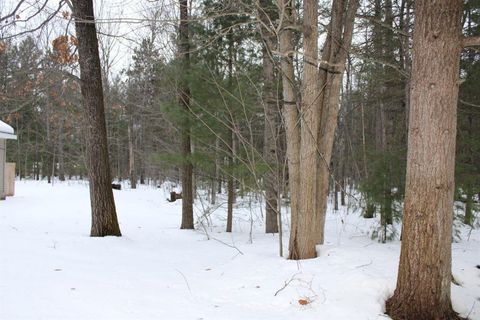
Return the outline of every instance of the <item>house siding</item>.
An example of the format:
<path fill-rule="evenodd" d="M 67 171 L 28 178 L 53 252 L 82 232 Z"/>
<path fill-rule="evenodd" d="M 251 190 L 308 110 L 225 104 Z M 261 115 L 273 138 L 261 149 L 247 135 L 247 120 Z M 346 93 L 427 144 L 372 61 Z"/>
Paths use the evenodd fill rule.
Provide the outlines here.
<path fill-rule="evenodd" d="M 6 151 L 6 140 L 4 139 L 0 139 L 0 200 L 4 200 L 5 198 L 5 190 L 4 179 L 5 171 Z"/>

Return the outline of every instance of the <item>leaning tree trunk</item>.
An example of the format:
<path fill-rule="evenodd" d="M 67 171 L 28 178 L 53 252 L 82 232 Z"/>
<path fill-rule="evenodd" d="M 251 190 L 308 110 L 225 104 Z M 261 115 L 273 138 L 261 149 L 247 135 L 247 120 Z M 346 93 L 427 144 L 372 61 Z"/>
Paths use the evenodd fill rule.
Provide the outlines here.
<path fill-rule="evenodd" d="M 182 153 L 183 157 L 182 170 L 182 218 L 181 229 L 194 229 L 193 208 L 193 168 L 191 160 L 191 146 L 189 113 L 190 105 L 190 91 L 186 75 L 190 67 L 190 63 L 188 29 L 188 0 L 180 0 L 180 15 L 179 38 L 179 55 L 182 61 L 183 77 L 181 86 L 180 87 L 180 104 L 184 107 L 185 115 L 182 131 Z"/>
<path fill-rule="evenodd" d="M 321 111 L 320 126 L 318 132 L 318 151 L 320 154 L 318 162 L 316 196 L 317 200 L 316 217 L 312 225 L 315 244 L 323 244 L 324 240 L 324 233 L 329 186 L 330 166 L 339 108 L 340 95 L 346 63 L 347 55 L 351 45 L 352 40 L 355 16 L 359 4 L 359 0 L 335 0 L 332 4 L 332 16 L 329 28 L 329 34 L 324 45 L 322 52 L 322 60 L 320 64 L 320 107 Z"/>
<path fill-rule="evenodd" d="M 450 297 L 451 273 L 451 241 L 454 185 L 456 123 L 456 114 L 458 94 L 459 60 L 461 45 L 461 27 L 462 0 L 444 0 L 434 1 L 420 0 L 415 2 L 416 11 L 413 42 L 413 58 L 410 101 L 406 187 L 400 261 L 396 288 L 394 294 L 386 303 L 387 314 L 396 319 L 452 319 L 457 318 L 452 309 Z"/>
<path fill-rule="evenodd" d="M 110 169 L 104 108 L 104 103 L 98 45 L 92 0 L 72 0 L 76 32 L 78 40 L 78 46 L 81 81 L 81 91 L 83 99 L 87 132 L 87 162 L 89 178 L 92 219 L 91 236 L 121 236 L 111 185 Z"/>

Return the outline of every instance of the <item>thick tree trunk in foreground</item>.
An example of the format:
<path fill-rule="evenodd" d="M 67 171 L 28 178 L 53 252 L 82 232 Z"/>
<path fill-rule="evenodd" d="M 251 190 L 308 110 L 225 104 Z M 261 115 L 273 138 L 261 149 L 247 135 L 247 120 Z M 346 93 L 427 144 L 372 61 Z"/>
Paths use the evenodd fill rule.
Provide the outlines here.
<path fill-rule="evenodd" d="M 413 44 L 413 60 L 411 84 L 406 186 L 401 254 L 396 288 L 394 294 L 386 303 L 387 314 L 394 319 L 453 319 L 457 317 L 452 309 L 450 298 L 451 274 L 451 240 L 454 185 L 456 123 L 456 112 L 457 108 L 461 25 L 462 0 L 450 0 L 432 1 L 420 0 L 415 2 L 416 11 Z"/>
<path fill-rule="evenodd" d="M 87 132 L 87 158 L 92 216 L 91 236 L 121 236 L 111 185 L 110 169 L 104 109 L 104 103 L 98 45 L 92 0 L 77 0 L 72 2 L 78 44 L 79 60 L 81 76 L 81 91 L 83 99 Z"/>
<path fill-rule="evenodd" d="M 182 172 L 182 218 L 181 229 L 194 229 L 193 208 L 193 167 L 191 161 L 191 150 L 190 123 L 188 117 L 185 118 L 182 130 L 182 153 L 183 157 Z M 188 72 L 190 63 L 189 61 L 189 57 L 188 19 L 188 0 L 180 0 L 180 15 L 179 38 L 179 56 L 182 61 L 183 77 Z M 180 104 L 184 107 L 186 115 L 189 113 L 190 103 L 190 92 L 187 79 L 183 78 L 182 83 L 180 87 Z"/>
<path fill-rule="evenodd" d="M 302 94 L 301 108 L 300 149 L 300 172 L 299 213 L 297 223 L 298 232 L 297 244 L 296 248 L 291 248 L 291 258 L 298 259 L 304 259 L 317 257 L 312 226 L 315 222 L 317 213 L 316 209 L 317 205 L 317 159 L 318 155 L 317 150 L 317 132 L 319 131 L 320 121 L 318 71 L 317 67 L 318 61 L 318 5 L 317 0 L 304 0 L 304 17 L 302 29 L 303 29 L 304 65 L 301 94 Z"/>

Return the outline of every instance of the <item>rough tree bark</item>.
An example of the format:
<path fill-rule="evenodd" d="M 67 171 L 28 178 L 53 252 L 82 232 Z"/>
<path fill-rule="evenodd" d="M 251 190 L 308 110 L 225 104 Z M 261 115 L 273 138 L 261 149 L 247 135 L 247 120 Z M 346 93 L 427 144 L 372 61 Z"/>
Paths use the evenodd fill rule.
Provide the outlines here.
<path fill-rule="evenodd" d="M 395 66 L 396 61 L 395 54 L 395 47 L 392 40 L 394 37 L 394 31 L 395 26 L 392 0 L 385 0 L 385 25 L 390 26 L 385 31 L 383 41 L 385 48 L 385 60 Z M 393 119 L 392 117 L 396 108 L 402 108 L 401 104 L 399 105 L 392 102 L 386 102 L 384 110 L 384 145 L 387 152 L 391 152 L 392 139 L 395 135 L 395 128 L 393 124 Z M 393 211 L 392 186 L 390 180 L 386 180 L 384 188 L 384 207 L 383 214 L 385 218 L 385 223 L 391 225 L 393 222 Z M 395 91 L 397 85 L 393 79 L 387 79 L 385 86 L 385 94 Z M 391 175 L 393 163 L 387 159 L 384 159 L 385 166 L 387 169 L 387 176 Z M 385 70 L 385 74 L 389 71 Z"/>
<path fill-rule="evenodd" d="M 296 251 L 292 257 L 292 248 L 296 248 L 297 243 L 299 204 L 299 191 L 300 173 L 299 169 L 300 157 L 300 142 L 299 109 L 295 81 L 293 58 L 294 54 L 293 35 L 293 29 L 295 22 L 295 9 L 293 0 L 278 0 L 278 5 L 280 13 L 280 19 L 282 23 L 279 35 L 279 52 L 281 56 L 281 65 L 283 96 L 284 104 L 282 114 L 284 118 L 286 130 L 286 138 L 288 173 L 288 182 L 290 190 L 291 212 L 291 222 L 289 246 L 290 250 L 290 258 L 296 258 Z"/>
<path fill-rule="evenodd" d="M 346 62 L 347 53 L 351 44 L 355 14 L 358 7 L 358 0 L 335 0 L 332 4 L 331 19 L 326 40 L 323 49 L 320 63 L 318 63 L 318 5 L 316 0 L 304 0 L 303 38 L 304 52 L 304 60 L 301 115 L 299 122 L 297 118 L 298 110 L 287 106 L 290 101 L 286 99 L 284 90 L 286 124 L 287 128 L 287 154 L 289 158 L 289 169 L 298 170 L 298 182 L 290 185 L 292 197 L 298 196 L 296 205 L 292 205 L 292 221 L 289 256 L 290 259 L 304 259 L 316 257 L 315 244 L 323 244 L 326 207 L 329 188 L 330 162 L 339 106 L 340 91 Z M 282 69 L 284 80 L 288 79 L 286 65 Z M 285 57 L 286 48 L 281 46 L 281 53 Z M 300 153 L 300 158 L 296 158 L 292 153 Z M 301 123 L 299 131 L 297 123 Z M 294 95 L 292 101 L 297 101 Z M 298 130 L 296 134 L 293 130 Z"/>
<path fill-rule="evenodd" d="M 234 187 L 233 168 L 233 138 L 234 132 L 229 130 L 228 135 L 227 142 L 228 166 L 229 170 L 227 180 L 227 219 L 226 232 L 232 232 L 233 218 L 233 208 L 235 193 Z"/>
<path fill-rule="evenodd" d="M 278 154 L 277 142 L 278 136 L 278 125 L 277 116 L 278 112 L 277 103 L 277 95 L 275 89 L 276 80 L 275 71 L 275 67 L 272 52 L 275 47 L 275 37 L 270 28 L 271 17 L 269 15 L 272 9 L 272 0 L 261 0 L 258 12 L 259 17 L 262 22 L 260 29 L 263 45 L 262 57 L 263 73 L 263 100 L 265 116 L 264 129 L 264 146 L 263 155 L 265 160 L 268 165 L 268 172 L 264 175 L 265 195 L 265 233 L 278 233 L 278 227 L 277 216 L 278 208 L 278 193 L 279 181 Z"/>
<path fill-rule="evenodd" d="M 319 101 L 320 115 L 320 124 L 318 132 L 318 151 L 320 155 L 317 163 L 318 167 L 317 174 L 317 188 L 316 196 L 317 200 L 316 217 L 312 225 L 315 244 L 323 244 L 324 240 L 324 230 L 329 187 L 330 165 L 332 155 L 333 145 L 338 116 L 340 95 L 348 52 L 350 48 L 352 40 L 355 16 L 359 4 L 359 0 L 334 0 L 332 6 L 331 19 L 326 40 L 322 52 L 319 71 L 319 83 L 320 97 Z"/>
<path fill-rule="evenodd" d="M 387 80 L 385 69 L 382 64 L 376 63 L 373 68 L 374 77 L 378 79 L 374 89 L 376 98 L 375 109 L 375 118 L 374 133 L 375 149 L 380 156 L 384 166 L 384 174 L 389 176 L 388 167 L 389 165 L 386 160 L 386 154 L 388 151 L 388 145 L 387 141 L 390 137 L 387 136 L 387 113 L 388 103 L 384 103 L 388 91 L 387 86 L 391 81 Z M 389 62 L 393 65 L 395 64 L 392 47 L 393 35 L 388 33 L 385 26 L 392 28 L 393 19 L 388 11 L 391 10 L 391 1 L 384 0 L 385 14 L 385 19 L 382 25 L 376 23 L 373 28 L 372 35 L 373 48 L 375 53 L 381 60 Z M 383 181 L 383 200 L 380 205 L 380 221 L 381 229 L 379 233 L 379 240 L 384 244 L 387 239 L 387 225 L 391 223 L 391 202 L 387 201 L 390 196 L 391 188 L 387 181 Z M 374 7 L 374 17 L 376 21 L 382 21 L 382 0 L 375 0 Z"/>
<path fill-rule="evenodd" d="M 300 116 L 301 120 L 300 135 L 300 172 L 299 213 L 297 223 L 297 227 L 299 231 L 297 234 L 296 248 L 291 248 L 290 257 L 293 259 L 306 259 L 316 257 L 315 238 L 313 234 L 314 230 L 312 226 L 317 218 L 317 169 L 317 148 L 320 114 L 319 103 L 319 89 L 318 85 L 319 75 L 317 67 L 318 65 L 318 5 L 317 0 L 304 0 L 304 14 L 302 27 L 303 31 L 304 65 L 301 93 L 302 94 Z"/>
<path fill-rule="evenodd" d="M 228 167 L 229 169 L 227 181 L 227 221 L 226 232 L 232 232 L 233 216 L 233 205 L 235 202 L 235 193 L 234 174 L 235 140 L 235 122 L 234 117 L 235 116 L 231 115 L 231 128 L 228 133 L 227 144 L 227 149 Z M 229 88 L 233 90 L 233 71 L 234 49 L 234 45 L 233 34 L 230 32 L 227 36 L 228 41 L 229 45 L 228 54 L 228 78 Z"/>
<path fill-rule="evenodd" d="M 194 229 L 193 208 L 193 166 L 191 162 L 191 149 L 190 126 L 190 121 L 186 115 L 182 129 L 182 153 L 183 157 L 182 172 L 182 218 L 181 229 Z M 179 37 L 178 53 L 182 63 L 183 75 L 182 81 L 181 81 L 179 97 L 180 103 L 184 108 L 186 114 L 189 114 L 190 102 L 190 91 L 188 82 L 185 76 L 189 69 L 190 61 L 189 49 L 188 0 L 180 0 L 180 14 Z"/>
<path fill-rule="evenodd" d="M 456 112 L 458 95 L 459 61 L 461 46 L 461 26 L 462 0 L 443 0 L 435 1 L 419 0 L 414 3 L 416 12 L 413 41 L 413 60 L 411 82 L 407 164 L 406 187 L 400 261 L 396 288 L 394 294 L 386 303 L 386 312 L 394 319 L 453 319 L 457 318 L 452 308 L 450 297 L 451 273 L 451 248 L 453 209 L 456 125 Z"/>
<path fill-rule="evenodd" d="M 98 46 L 92 0 L 78 0 L 72 2 L 77 37 L 81 80 L 81 91 L 83 99 L 87 131 L 87 161 L 89 180 L 92 217 L 91 236 L 121 236 L 111 185 L 110 169 L 104 108 L 104 102 Z"/>

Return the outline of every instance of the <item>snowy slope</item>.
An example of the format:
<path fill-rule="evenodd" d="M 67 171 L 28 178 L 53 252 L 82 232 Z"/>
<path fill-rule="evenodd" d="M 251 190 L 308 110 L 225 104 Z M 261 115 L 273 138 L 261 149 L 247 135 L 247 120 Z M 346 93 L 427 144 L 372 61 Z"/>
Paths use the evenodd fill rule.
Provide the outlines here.
<path fill-rule="evenodd" d="M 367 233 L 374 221 L 359 218 L 357 214 L 347 212 L 346 208 L 336 213 L 328 213 L 326 245 L 320 247 L 320 258 L 299 262 L 278 258 L 277 237 L 263 234 L 260 210 L 236 209 L 233 234 L 224 233 L 225 209 L 220 207 L 211 214 L 212 226 L 206 226 L 210 239 L 201 231 L 179 230 L 182 202 L 168 203 L 162 189 L 143 187 L 139 189 L 114 191 L 123 237 L 90 238 L 89 194 L 86 182 L 57 183 L 52 187 L 45 182 L 17 182 L 16 196 L 0 203 L 0 319 L 63 319 L 97 319 L 101 320 L 144 319 L 388 319 L 383 313 L 384 300 L 394 290 L 400 245 L 398 241 L 382 244 L 370 239 Z M 480 319 L 480 271 L 474 267 L 480 263 L 480 232 L 473 229 L 468 240 L 453 244 L 453 275 L 463 286 L 452 285 L 453 308 L 472 319 Z M 249 241 L 251 220 L 254 225 L 252 234 L 253 244 Z M 298 304 L 300 299 L 310 301 L 307 305 Z M 197 204 L 197 214 L 201 214 L 202 206 Z"/>

